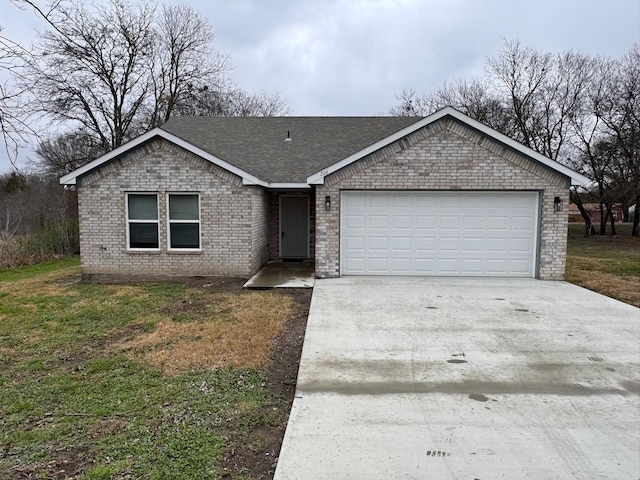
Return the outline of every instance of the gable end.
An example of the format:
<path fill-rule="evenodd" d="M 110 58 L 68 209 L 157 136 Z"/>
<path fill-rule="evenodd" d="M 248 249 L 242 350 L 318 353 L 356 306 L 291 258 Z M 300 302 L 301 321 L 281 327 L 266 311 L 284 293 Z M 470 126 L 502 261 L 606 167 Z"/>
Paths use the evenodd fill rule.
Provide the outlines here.
<path fill-rule="evenodd" d="M 133 164 L 139 160 L 148 156 L 154 156 L 158 151 L 167 152 L 172 156 L 190 163 L 208 173 L 212 173 L 226 182 L 236 186 L 241 186 L 243 182 L 241 177 L 212 163 L 173 143 L 161 138 L 155 138 L 146 142 L 136 146 L 122 154 L 98 166 L 85 175 L 79 176 L 77 180 L 78 186 L 82 187 L 90 185 L 116 172 Z M 159 154 L 158 156 L 159 161 L 166 161 Z"/>

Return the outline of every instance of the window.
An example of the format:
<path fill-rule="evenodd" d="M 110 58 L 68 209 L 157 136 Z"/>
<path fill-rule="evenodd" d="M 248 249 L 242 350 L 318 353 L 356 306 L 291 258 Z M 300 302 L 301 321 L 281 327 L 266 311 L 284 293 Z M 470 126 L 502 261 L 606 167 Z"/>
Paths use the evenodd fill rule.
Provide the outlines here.
<path fill-rule="evenodd" d="M 168 201 L 169 233 L 169 249 L 200 249 L 200 217 L 199 194 L 168 194 Z"/>
<path fill-rule="evenodd" d="M 129 193 L 127 197 L 128 249 L 159 249 L 159 236 L 158 201 L 157 194 L 139 194 Z"/>

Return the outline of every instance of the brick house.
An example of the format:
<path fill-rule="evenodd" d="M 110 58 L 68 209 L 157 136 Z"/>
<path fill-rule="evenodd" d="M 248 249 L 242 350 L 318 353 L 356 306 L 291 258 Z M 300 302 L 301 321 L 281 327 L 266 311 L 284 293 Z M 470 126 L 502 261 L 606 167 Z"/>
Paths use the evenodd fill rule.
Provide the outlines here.
<path fill-rule="evenodd" d="M 314 259 L 317 277 L 348 275 L 417 275 L 525 277 L 562 280 L 565 270 L 567 211 L 569 185 L 587 183 L 587 178 L 529 149 L 453 109 L 445 108 L 428 117 L 283 117 L 245 118 L 177 117 L 67 175 L 59 182 L 78 189 L 82 273 L 87 278 L 118 276 L 168 276 L 223 275 L 250 276 L 270 259 Z"/>
<path fill-rule="evenodd" d="M 583 206 L 586 212 L 590 215 L 592 224 L 600 223 L 601 218 L 600 205 L 599 203 L 583 203 Z M 622 205 L 618 203 L 612 205 L 612 213 L 616 222 L 622 222 L 624 218 L 624 211 Z M 572 203 L 568 207 L 568 214 L 573 217 L 578 219 L 578 221 L 583 221 L 578 206 Z M 603 213 L 607 214 L 606 208 Z"/>

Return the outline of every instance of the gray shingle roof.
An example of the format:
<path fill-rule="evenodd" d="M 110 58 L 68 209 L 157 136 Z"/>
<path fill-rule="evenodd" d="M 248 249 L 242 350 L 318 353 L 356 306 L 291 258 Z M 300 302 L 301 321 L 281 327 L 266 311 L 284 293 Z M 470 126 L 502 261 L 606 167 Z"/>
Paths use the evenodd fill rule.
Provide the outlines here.
<path fill-rule="evenodd" d="M 307 177 L 341 160 L 418 121 L 422 117 L 173 117 L 160 128 L 203 150 L 269 183 L 304 183 Z M 291 141 L 284 141 L 290 131 Z"/>

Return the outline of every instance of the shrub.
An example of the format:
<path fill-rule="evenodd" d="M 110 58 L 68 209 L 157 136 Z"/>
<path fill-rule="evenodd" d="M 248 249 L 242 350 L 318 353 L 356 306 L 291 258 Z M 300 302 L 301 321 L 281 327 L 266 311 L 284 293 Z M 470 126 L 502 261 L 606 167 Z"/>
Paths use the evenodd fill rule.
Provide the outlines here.
<path fill-rule="evenodd" d="M 34 233 L 0 239 L 0 268 L 11 268 L 23 265 L 31 265 L 64 256 L 79 254 L 79 239 L 78 226 L 76 222 L 63 221 L 49 224 L 39 231 Z"/>

